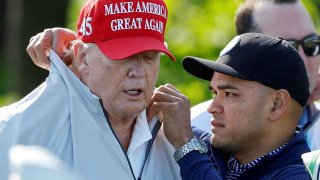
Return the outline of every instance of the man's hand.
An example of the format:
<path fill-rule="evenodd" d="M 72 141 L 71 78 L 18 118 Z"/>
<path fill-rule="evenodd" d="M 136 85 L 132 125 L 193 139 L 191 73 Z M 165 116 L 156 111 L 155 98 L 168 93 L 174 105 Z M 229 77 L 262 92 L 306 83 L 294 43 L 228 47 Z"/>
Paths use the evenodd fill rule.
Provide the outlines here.
<path fill-rule="evenodd" d="M 68 29 L 62 28 L 53 28 L 51 29 L 47 29 L 40 33 L 30 38 L 30 41 L 28 46 L 26 50 L 34 63 L 38 66 L 43 68 L 45 69 L 49 69 L 50 65 L 50 63 L 48 59 L 48 56 L 50 48 L 54 50 L 68 66 L 71 62 L 71 59 L 67 50 L 70 46 L 70 42 L 76 39 L 77 38 L 76 33 Z"/>
<path fill-rule="evenodd" d="M 175 87 L 169 84 L 164 85 L 154 90 L 154 93 L 151 100 L 148 110 L 148 119 L 150 119 L 156 114 L 162 114 L 161 121 L 163 121 L 163 129 L 165 135 L 169 141 L 176 149 L 180 147 L 191 139 L 192 139 L 193 135 L 190 122 L 190 106 L 188 98 L 177 90 Z"/>

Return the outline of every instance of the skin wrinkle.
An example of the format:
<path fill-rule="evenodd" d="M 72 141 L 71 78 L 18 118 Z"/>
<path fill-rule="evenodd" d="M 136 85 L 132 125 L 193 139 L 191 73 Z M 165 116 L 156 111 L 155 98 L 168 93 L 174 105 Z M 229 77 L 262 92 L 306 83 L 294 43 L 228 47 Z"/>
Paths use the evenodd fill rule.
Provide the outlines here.
<path fill-rule="evenodd" d="M 73 47 L 76 59 L 74 64 L 78 65 L 78 70 L 82 81 L 88 86 L 92 93 L 101 98 L 104 107 L 108 113 L 109 119 L 114 130 L 117 136 L 125 150 L 129 147 L 130 142 L 136 120 L 139 115 L 147 106 L 153 93 L 160 65 L 160 56 L 158 51 L 147 51 L 134 55 L 122 60 L 111 60 L 104 55 L 94 43 L 78 43 Z M 140 94 L 134 95 L 128 94 L 128 90 L 136 90 Z"/>

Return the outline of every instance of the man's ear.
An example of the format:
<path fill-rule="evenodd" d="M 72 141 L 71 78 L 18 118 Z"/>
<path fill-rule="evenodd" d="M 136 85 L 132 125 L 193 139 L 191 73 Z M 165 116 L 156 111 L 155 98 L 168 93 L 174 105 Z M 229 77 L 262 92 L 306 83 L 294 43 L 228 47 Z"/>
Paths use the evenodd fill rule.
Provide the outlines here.
<path fill-rule="evenodd" d="M 273 105 L 271 109 L 270 116 L 269 114 L 269 119 L 273 121 L 278 120 L 286 111 L 289 105 L 290 99 L 290 95 L 287 90 L 281 89 L 280 90 L 276 90 L 273 98 Z"/>
<path fill-rule="evenodd" d="M 72 64 L 72 65 L 77 72 L 76 75 L 78 72 L 80 76 L 81 76 L 85 75 L 89 73 L 88 69 L 88 65 L 86 61 L 86 59 L 85 46 L 83 42 L 79 41 L 77 41 L 73 46 L 74 60 Z"/>

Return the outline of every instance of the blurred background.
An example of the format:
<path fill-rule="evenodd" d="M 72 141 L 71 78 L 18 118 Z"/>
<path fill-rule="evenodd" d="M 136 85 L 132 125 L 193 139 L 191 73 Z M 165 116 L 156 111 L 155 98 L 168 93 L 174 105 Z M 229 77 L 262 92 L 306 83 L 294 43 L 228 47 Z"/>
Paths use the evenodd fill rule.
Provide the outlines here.
<path fill-rule="evenodd" d="M 169 45 L 169 48 L 177 58 L 177 62 L 173 63 L 168 57 L 164 56 L 161 61 L 161 68 L 157 84 L 171 83 L 177 87 L 191 99 L 191 106 L 211 98 L 208 88 L 209 82 L 201 81 L 191 76 L 184 71 L 181 65 L 181 59 L 188 55 L 197 56 L 209 59 L 216 59 L 219 53 L 222 49 L 232 38 L 235 35 L 234 18 L 237 7 L 244 1 L 241 0 L 165 0 L 169 9 L 169 17 L 166 32 L 166 40 Z M 57 0 L 53 1 L 45 0 L 0 0 L 0 107 L 16 101 L 26 95 L 43 82 L 48 74 L 48 71 L 35 66 L 25 51 L 31 37 L 47 28 L 54 27 L 66 27 L 75 30 L 78 13 L 85 0 Z M 317 28 L 317 32 L 320 33 L 320 0 L 301 0 L 309 11 Z"/>

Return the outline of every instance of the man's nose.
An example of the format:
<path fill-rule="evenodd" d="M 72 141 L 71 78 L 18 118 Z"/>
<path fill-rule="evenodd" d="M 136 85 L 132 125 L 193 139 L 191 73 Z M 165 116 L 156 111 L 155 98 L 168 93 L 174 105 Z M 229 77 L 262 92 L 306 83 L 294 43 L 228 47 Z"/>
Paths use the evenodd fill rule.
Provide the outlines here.
<path fill-rule="evenodd" d="M 218 97 L 217 95 L 212 101 L 208 108 L 207 109 L 207 110 L 210 114 L 221 113 L 223 112 L 223 107 L 221 103 L 221 101 Z"/>
<path fill-rule="evenodd" d="M 134 78 L 139 78 L 144 77 L 145 73 L 145 69 L 143 57 L 137 56 L 137 57 L 131 60 L 132 61 L 131 65 L 128 76 Z"/>

